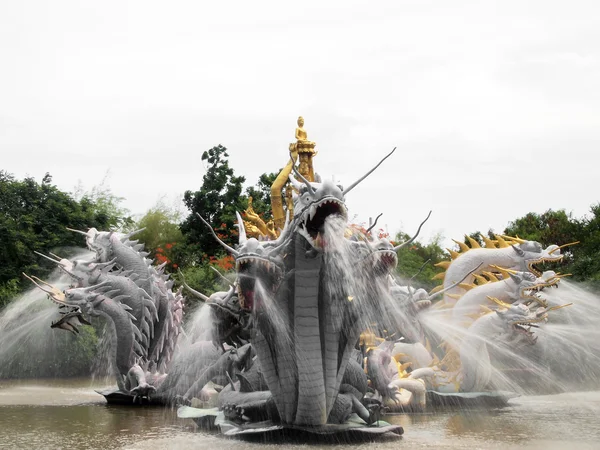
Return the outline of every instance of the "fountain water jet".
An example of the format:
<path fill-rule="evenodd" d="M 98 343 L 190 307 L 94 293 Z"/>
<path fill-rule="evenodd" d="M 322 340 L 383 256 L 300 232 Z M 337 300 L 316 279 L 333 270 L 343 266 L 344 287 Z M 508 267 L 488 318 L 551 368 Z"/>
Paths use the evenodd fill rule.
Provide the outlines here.
<path fill-rule="evenodd" d="M 292 162 L 281 175 L 294 171 L 297 177 L 290 177 L 289 217 L 293 200 L 294 217 L 280 233 L 269 230 L 272 241 L 249 235 L 239 214 L 239 246 L 222 245 L 235 257 L 237 281 L 231 289 L 208 296 L 196 293 L 206 303 L 192 319 L 186 336 L 181 329 L 183 299 L 160 267 L 153 267 L 141 245 L 128 236 L 94 230 L 80 231 L 97 256 L 81 265 L 103 273 L 92 281 L 90 272 L 71 271 L 78 286 L 64 291 L 39 283 L 55 302 L 76 314 L 103 314 L 113 326 L 113 360 L 120 392 L 106 394 L 108 400 L 139 401 L 183 405 L 178 412 L 183 418 L 208 418 L 228 434 L 262 433 L 267 430 L 300 429 L 315 433 L 333 433 L 350 430 L 375 433 L 403 431 L 379 420 L 384 406 L 398 410 L 423 409 L 434 396 L 452 395 L 454 399 L 490 398 L 504 404 L 507 396 L 494 391 L 502 389 L 525 393 L 528 379 L 561 388 L 565 385 L 544 367 L 550 354 L 568 349 L 580 351 L 571 364 L 582 363 L 581 356 L 596 349 L 587 339 L 575 341 L 572 327 L 592 325 L 574 308 L 557 311 L 551 306 L 561 306 L 581 296 L 585 311 L 597 311 L 594 301 L 566 282 L 566 297 L 558 297 L 544 285 L 508 292 L 508 279 L 534 274 L 536 262 L 561 259 L 560 247 L 553 245 L 544 250 L 538 243 L 502 235 L 486 242 L 486 248 L 461 246 L 462 252 L 451 252 L 453 260 L 442 263 L 446 270 L 444 299 L 435 304 L 435 295 L 403 285 L 393 274 L 400 246 L 348 228 L 345 197 L 366 175 L 345 189 L 328 180 L 321 182 L 311 166 L 315 143 L 303 138 L 291 146 Z M 502 283 L 500 292 L 472 303 L 483 310 L 461 312 L 457 321 L 450 308 L 465 292 L 481 288 L 486 283 Z M 219 405 L 215 408 L 189 408 L 192 398 Z M 525 375 L 507 370 L 514 366 L 533 369 Z M 285 217 L 281 198 L 278 210 L 274 217 Z M 262 220 L 255 214 L 246 214 L 254 221 Z M 256 229 L 270 229 L 263 222 Z"/>

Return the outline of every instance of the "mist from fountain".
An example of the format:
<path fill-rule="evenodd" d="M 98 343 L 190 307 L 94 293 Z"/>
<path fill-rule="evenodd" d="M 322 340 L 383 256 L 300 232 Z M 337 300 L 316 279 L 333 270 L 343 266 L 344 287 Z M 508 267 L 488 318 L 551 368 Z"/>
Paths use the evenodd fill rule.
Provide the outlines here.
<path fill-rule="evenodd" d="M 539 328 L 535 329 L 536 342 L 532 345 L 523 341 L 506 342 L 501 334 L 490 338 L 477 337 L 485 343 L 492 361 L 490 388 L 524 394 L 548 394 L 589 389 L 597 389 L 600 381 L 600 297 L 588 291 L 576 283 L 562 279 L 558 288 L 547 288 L 538 295 L 548 302 L 549 307 L 573 303 L 571 307 L 549 312 L 548 322 L 538 324 Z M 420 319 L 433 343 L 445 342 L 449 348 L 464 352 L 469 350 L 460 345 L 466 339 L 472 336 L 469 329 L 456 323 L 452 319 L 451 311 L 444 309 L 431 309 L 421 314 Z M 446 352 L 438 348 L 438 355 L 441 359 Z M 470 355 L 473 360 L 482 355 Z"/>
<path fill-rule="evenodd" d="M 89 352 L 93 351 L 94 331 L 89 327 L 80 327 L 81 334 L 77 336 L 49 328 L 52 322 L 60 317 L 55 304 L 48 300 L 47 294 L 36 288 L 32 287 L 9 303 L 0 313 L 0 378 L 21 378 L 47 376 L 51 374 L 70 376 L 73 372 L 84 370 L 81 366 L 83 358 L 92 358 Z M 55 269 L 48 278 L 50 283 L 62 289 L 68 287 L 70 280 L 59 269 Z M 84 350 L 80 360 L 65 358 L 57 361 L 57 356 Z M 78 249 L 78 253 L 74 255 L 75 260 L 89 258 L 92 253 Z M 69 366 L 59 367 L 60 362 Z"/>

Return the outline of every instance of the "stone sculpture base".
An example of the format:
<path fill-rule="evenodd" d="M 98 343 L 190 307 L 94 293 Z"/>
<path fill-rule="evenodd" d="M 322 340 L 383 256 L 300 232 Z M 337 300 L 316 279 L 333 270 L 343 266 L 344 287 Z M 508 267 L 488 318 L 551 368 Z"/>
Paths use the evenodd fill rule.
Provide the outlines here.
<path fill-rule="evenodd" d="M 165 406 L 166 404 L 160 397 L 152 397 L 148 398 L 144 397 L 135 397 L 129 393 L 123 392 L 118 389 L 108 389 L 104 390 L 96 390 L 96 392 L 104 397 L 109 405 L 140 406 Z"/>
<path fill-rule="evenodd" d="M 268 421 L 239 424 L 228 421 L 224 418 L 223 413 L 216 408 L 204 409 L 183 406 L 178 409 L 177 414 L 179 418 L 193 419 L 201 428 L 218 428 L 224 436 L 233 436 L 246 438 L 259 437 L 279 442 L 288 438 L 297 438 L 302 435 L 309 439 L 324 440 L 331 440 L 337 442 L 355 442 L 359 440 L 370 440 L 379 435 L 388 434 L 399 436 L 403 434 L 404 430 L 400 425 L 393 425 L 381 420 L 372 425 L 367 425 L 354 413 L 346 423 L 337 425 L 332 424 L 316 427 L 307 427 L 278 424 Z"/>

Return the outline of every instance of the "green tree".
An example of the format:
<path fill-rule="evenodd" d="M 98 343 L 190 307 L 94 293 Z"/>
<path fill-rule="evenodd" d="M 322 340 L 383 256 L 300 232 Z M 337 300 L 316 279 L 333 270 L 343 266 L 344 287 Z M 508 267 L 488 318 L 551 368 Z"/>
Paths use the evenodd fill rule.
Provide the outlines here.
<path fill-rule="evenodd" d="M 562 210 L 554 211 L 550 209 L 542 214 L 531 212 L 522 217 L 510 222 L 504 231 L 504 235 L 517 236 L 524 239 L 536 241 L 540 243 L 545 247 L 554 244 L 560 245 L 572 242 L 586 240 L 583 235 L 584 223 L 580 220 L 573 218 L 572 214 Z M 577 259 L 582 251 L 582 246 L 574 246 L 563 250 L 564 258 L 560 265 L 562 271 L 570 270 L 572 262 Z M 552 267 L 558 267 L 555 263 Z"/>
<path fill-rule="evenodd" d="M 407 279 L 413 278 L 412 285 L 416 287 L 422 287 L 429 290 L 436 286 L 439 283 L 431 279 L 437 274 L 444 270 L 434 266 L 434 264 L 447 259 L 447 255 L 440 245 L 442 237 L 438 235 L 425 245 L 416 240 L 410 245 L 403 248 L 398 251 L 398 263 L 397 272 L 402 278 Z M 396 243 L 404 242 L 412 238 L 407 233 L 399 232 L 396 236 Z"/>
<path fill-rule="evenodd" d="M 563 210 L 554 211 L 550 209 L 542 214 L 531 212 L 524 216 L 509 223 L 504 232 L 504 234 L 515 236 L 517 235 L 522 238 L 539 242 L 545 246 L 553 244 L 559 245 L 577 240 L 581 236 L 582 226 L 581 222 L 573 217 L 571 213 L 567 213 Z"/>
<path fill-rule="evenodd" d="M 230 245 L 234 245 L 237 241 L 231 236 L 237 236 L 237 230 L 233 227 L 236 220 L 236 211 L 243 211 L 247 206 L 247 198 L 242 194 L 243 184 L 246 179 L 242 176 L 235 176 L 234 171 L 229 165 L 227 149 L 220 145 L 202 153 L 202 161 L 207 162 L 207 168 L 202 185 L 198 191 L 186 191 L 184 195 L 184 203 L 191 213 L 182 224 L 181 229 L 186 239 L 189 252 L 195 257 L 197 265 L 211 255 L 223 253 L 222 247 L 218 244 L 197 215 L 200 214 L 219 234 L 222 239 Z"/>
<path fill-rule="evenodd" d="M 185 252 L 183 235 L 180 229 L 180 216 L 179 212 L 169 207 L 162 202 L 158 202 L 155 206 L 148 211 L 134 226 L 135 229 L 144 229 L 133 237 L 146 245 L 144 249 L 150 253 L 151 258 L 155 259 L 158 264 L 167 263 L 167 269 L 170 273 L 174 271 L 185 262 L 186 252 Z"/>
<path fill-rule="evenodd" d="M 586 281 L 595 288 L 600 290 L 600 203 L 590 206 L 591 216 L 581 219 L 582 229 L 580 237 L 581 243 L 578 247 L 575 260 L 572 266 L 572 271 L 575 279 L 582 281 Z"/>
<path fill-rule="evenodd" d="M 67 230 L 66 227 L 83 230 L 93 227 L 100 229 L 108 229 L 115 225 L 118 218 L 107 214 L 90 200 L 79 202 L 53 185 L 51 176 L 47 173 L 40 184 L 32 178 L 26 178 L 21 181 L 4 171 L 0 171 L 0 262 L 0 306 L 4 304 L 24 287 L 22 272 L 44 278 L 55 266 L 40 259 L 33 251 L 45 253 L 55 252 L 62 247 L 82 247 L 82 237 Z"/>

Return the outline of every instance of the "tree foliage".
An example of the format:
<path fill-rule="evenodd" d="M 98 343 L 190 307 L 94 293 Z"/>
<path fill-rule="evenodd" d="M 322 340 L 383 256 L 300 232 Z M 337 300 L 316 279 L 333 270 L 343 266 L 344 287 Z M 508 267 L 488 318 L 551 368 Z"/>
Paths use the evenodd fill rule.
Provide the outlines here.
<path fill-rule="evenodd" d="M 448 258 L 440 244 L 442 237 L 437 234 L 429 243 L 425 244 L 416 241 L 398 251 L 398 263 L 397 272 L 403 279 L 407 280 L 412 278 L 411 283 L 414 287 L 422 287 L 429 290 L 433 288 L 437 283 L 431 279 L 442 270 L 433 265 Z M 399 232 L 396 236 L 396 244 L 405 242 L 411 238 L 407 233 Z"/>
<path fill-rule="evenodd" d="M 562 244 L 578 240 L 581 236 L 583 225 L 582 221 L 573 218 L 572 214 L 568 213 L 564 210 L 553 211 L 549 210 L 541 214 L 531 212 L 522 217 L 510 222 L 504 231 L 505 234 L 539 242 L 545 246 L 553 244 Z"/>
<path fill-rule="evenodd" d="M 220 234 L 221 239 L 230 245 L 234 245 L 237 241 L 232 237 L 237 235 L 237 230 L 233 227 L 236 220 L 236 211 L 243 211 L 247 206 L 247 199 L 242 193 L 245 176 L 235 176 L 234 171 L 229 165 L 227 149 L 220 145 L 202 153 L 202 161 L 207 162 L 207 169 L 203 178 L 203 182 L 198 192 L 186 191 L 184 195 L 184 203 L 191 213 L 181 225 L 181 230 L 185 236 L 190 254 L 196 255 L 197 264 L 211 256 L 223 253 L 223 250 L 199 218 L 198 213 Z"/>
<path fill-rule="evenodd" d="M 582 240 L 582 235 L 584 228 L 584 223 L 563 210 L 554 211 L 549 210 L 541 214 L 531 212 L 522 217 L 510 222 L 504 231 L 505 234 L 539 242 L 545 247 L 554 244 L 559 245 Z M 551 268 L 556 271 L 558 267 L 563 272 L 571 271 L 573 262 L 577 259 L 581 250 L 581 246 L 574 246 L 563 250 L 564 258 L 559 264 L 554 263 Z"/>
<path fill-rule="evenodd" d="M 145 250 L 150 253 L 150 257 L 155 260 L 158 264 L 167 263 L 167 271 L 170 272 L 176 271 L 185 261 L 185 247 L 183 244 L 183 235 L 180 229 L 179 221 L 180 217 L 179 213 L 175 210 L 167 207 L 164 203 L 160 202 L 152 208 L 137 222 L 133 228 L 143 230 L 135 234 L 134 238 L 145 244 Z"/>
<path fill-rule="evenodd" d="M 16 292 L 21 290 L 23 286 L 21 273 L 25 272 L 42 278 L 48 274 L 53 267 L 48 264 L 40 262 L 40 257 L 33 252 L 48 253 L 62 247 L 81 247 L 81 236 L 67 230 L 66 227 L 85 230 L 89 228 L 108 229 L 116 227 L 121 219 L 117 214 L 111 213 L 107 205 L 98 206 L 93 200 L 87 197 L 78 202 L 73 197 L 54 186 L 50 174 L 46 174 L 40 184 L 30 177 L 18 181 L 11 174 L 0 170 L 0 262 L 0 306 L 8 301 Z"/>
<path fill-rule="evenodd" d="M 582 229 L 579 238 L 581 244 L 574 247 L 574 252 L 576 256 L 572 265 L 572 271 L 576 280 L 586 281 L 597 289 L 600 289 L 600 203 L 591 206 L 590 211 L 591 214 L 581 220 Z"/>

